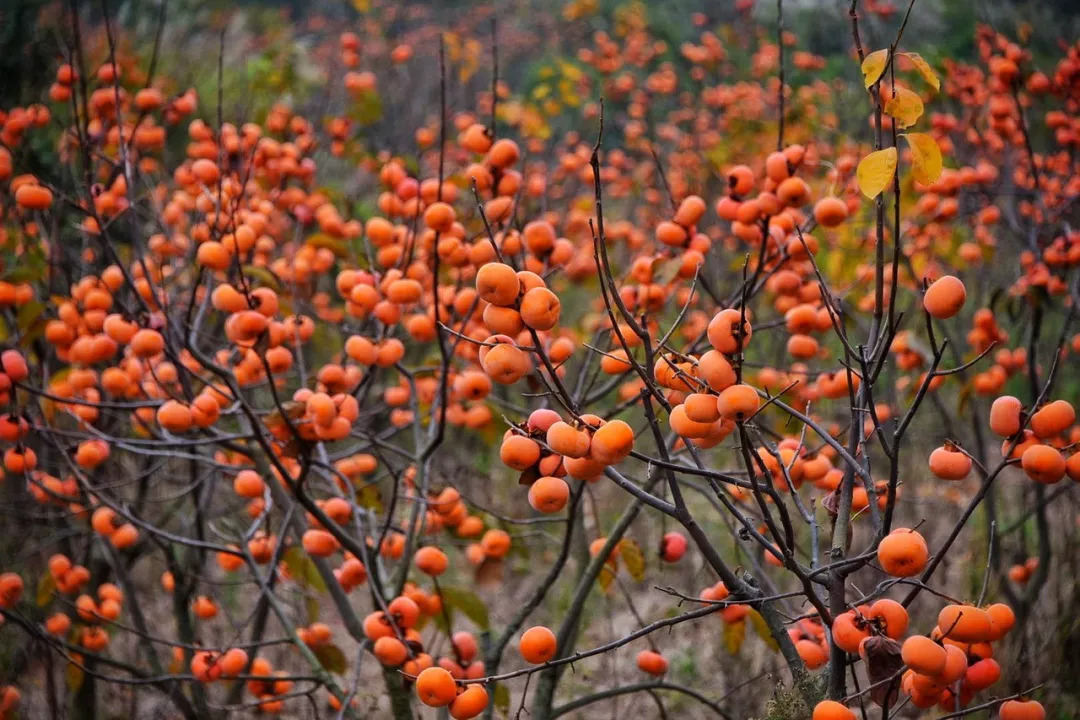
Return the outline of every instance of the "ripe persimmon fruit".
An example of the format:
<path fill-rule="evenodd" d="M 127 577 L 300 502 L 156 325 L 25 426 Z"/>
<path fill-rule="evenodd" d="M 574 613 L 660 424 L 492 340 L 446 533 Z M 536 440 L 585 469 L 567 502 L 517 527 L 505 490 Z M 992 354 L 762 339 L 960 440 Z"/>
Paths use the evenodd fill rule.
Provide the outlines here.
<path fill-rule="evenodd" d="M 554 658 L 556 650 L 556 638 L 554 633 L 545 626 L 534 626 L 523 633 L 519 641 L 519 649 L 523 659 L 532 664 L 542 664 Z"/>

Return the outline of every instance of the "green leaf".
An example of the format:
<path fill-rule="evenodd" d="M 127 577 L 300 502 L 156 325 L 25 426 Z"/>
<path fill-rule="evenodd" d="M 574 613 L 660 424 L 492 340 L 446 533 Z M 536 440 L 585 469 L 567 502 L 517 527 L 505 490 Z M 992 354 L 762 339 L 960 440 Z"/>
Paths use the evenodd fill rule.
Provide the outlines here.
<path fill-rule="evenodd" d="M 904 135 L 910 147 L 912 155 L 912 173 L 916 181 L 923 185 L 929 185 L 933 183 L 940 177 L 943 167 L 943 162 L 940 150 L 936 140 L 930 135 L 925 133 L 909 133 Z"/>
<path fill-rule="evenodd" d="M 40 317 L 46 307 L 40 302 L 36 300 L 32 300 L 18 308 L 16 318 L 17 326 L 21 334 L 25 333 L 28 328 Z"/>
<path fill-rule="evenodd" d="M 266 268 L 253 265 L 245 265 L 242 269 L 244 275 L 249 278 L 257 281 L 259 285 L 271 288 L 276 291 L 281 291 L 281 285 L 280 281 L 275 274 Z"/>
<path fill-rule="evenodd" d="M 883 49 L 868 54 L 864 59 L 861 65 L 861 69 L 864 76 L 864 86 L 868 89 L 880 79 L 886 68 L 888 60 L 888 49 Z"/>
<path fill-rule="evenodd" d="M 305 597 L 305 609 L 308 624 L 318 621 L 320 616 L 320 606 L 318 600 L 312 596 Z"/>
<path fill-rule="evenodd" d="M 77 692 L 82 686 L 84 678 L 84 671 L 79 667 L 73 663 L 68 663 L 65 669 L 65 680 L 68 687 L 71 692 Z"/>
<path fill-rule="evenodd" d="M 751 609 L 748 613 L 748 618 L 756 633 L 766 644 L 769 648 L 775 652 L 779 651 L 779 644 L 773 636 L 768 627 L 763 617 L 755 609 Z"/>
<path fill-rule="evenodd" d="M 371 509 L 380 514 L 383 509 L 383 505 L 381 499 L 381 493 L 376 483 L 368 483 L 357 489 L 355 496 L 357 505 L 366 509 Z"/>
<path fill-rule="evenodd" d="M 422 616 L 421 621 L 427 620 L 429 617 L 439 631 L 444 634 L 450 634 L 452 628 L 449 619 L 452 615 L 452 608 L 446 607 L 444 612 L 439 612 L 432 616 Z M 421 628 L 421 623 L 418 623 L 417 628 L 418 632 Z"/>
<path fill-rule="evenodd" d="M 509 713 L 510 703 L 510 695 L 507 685 L 500 683 L 494 687 L 494 705 L 504 716 Z"/>
<path fill-rule="evenodd" d="M 637 542 L 630 538 L 623 538 L 619 543 L 619 555 L 624 561 L 628 572 L 635 581 L 641 582 L 645 576 L 645 559 L 644 554 Z"/>
<path fill-rule="evenodd" d="M 320 367 L 328 362 L 337 355 L 343 351 L 344 342 L 339 331 L 329 323 L 315 323 L 315 329 L 307 345 L 310 349 L 311 355 L 311 362 L 313 367 Z"/>
<path fill-rule="evenodd" d="M 283 560 L 293 580 L 303 586 L 309 587 L 319 592 L 326 592 L 327 588 L 312 559 L 298 546 L 292 546 L 286 550 L 283 556 Z"/>
<path fill-rule="evenodd" d="M 654 261 L 653 266 L 654 277 L 653 282 L 660 285 L 666 285 L 672 281 L 678 273 L 682 264 L 681 259 L 673 259 L 660 260 Z"/>
<path fill-rule="evenodd" d="M 306 244 L 316 248 L 328 248 L 339 258 L 345 258 L 349 256 L 349 249 L 347 241 L 343 239 L 334 237 L 323 233 L 314 233 L 306 239 Z"/>
<path fill-rule="evenodd" d="M 15 284 L 39 281 L 45 277 L 46 263 L 43 253 L 30 251 L 19 256 L 11 262 L 11 266 L 3 275 L 3 280 Z"/>
<path fill-rule="evenodd" d="M 57 588 L 56 582 L 51 573 L 44 573 L 37 584 L 36 597 L 36 603 L 38 607 L 43 607 L 50 602 Z"/>
<path fill-rule="evenodd" d="M 895 146 L 871 153 L 861 160 L 857 168 L 856 177 L 860 190 L 870 199 L 875 199 L 891 181 L 897 165 L 897 152 Z"/>
<path fill-rule="evenodd" d="M 738 653 L 745 638 L 746 632 L 746 620 L 740 620 L 736 622 L 725 624 L 723 635 L 725 648 L 729 654 L 734 655 Z"/>
<path fill-rule="evenodd" d="M 459 610 L 467 616 L 478 628 L 485 630 L 489 628 L 489 617 L 487 608 L 477 595 L 468 590 L 449 587 L 441 587 L 440 591 L 444 604 Z"/>
<path fill-rule="evenodd" d="M 899 127 L 908 128 L 915 124 L 924 113 L 924 105 L 919 95 L 908 89 L 897 86 L 893 96 L 885 103 L 884 112 L 895 119 Z"/>
<path fill-rule="evenodd" d="M 925 59 L 918 53 L 913 53 L 909 52 L 904 54 L 912 63 L 915 68 L 925 81 L 936 91 L 940 91 L 940 81 L 936 73 Z"/>
<path fill-rule="evenodd" d="M 597 582 L 605 593 L 609 591 L 615 579 L 616 575 L 615 570 L 609 565 L 605 563 L 602 567 L 597 577 Z"/>
<path fill-rule="evenodd" d="M 348 663 L 344 653 L 338 646 L 331 644 L 312 647 L 312 652 L 318 659 L 323 668 L 338 675 L 344 674 L 348 667 Z"/>

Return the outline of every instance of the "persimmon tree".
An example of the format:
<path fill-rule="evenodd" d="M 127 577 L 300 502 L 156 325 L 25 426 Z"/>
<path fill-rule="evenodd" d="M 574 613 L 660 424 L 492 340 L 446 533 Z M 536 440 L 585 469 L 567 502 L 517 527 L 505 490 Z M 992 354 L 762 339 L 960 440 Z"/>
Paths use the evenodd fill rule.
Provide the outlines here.
<path fill-rule="evenodd" d="M 43 652 L 46 683 L 26 684 L 14 673 L 0 695 L 0 718 L 27 711 L 92 717 L 107 687 L 157 696 L 172 716 L 206 719 L 245 709 L 267 714 L 409 718 L 427 706 L 455 718 L 571 715 L 618 696 L 645 692 L 665 715 L 664 694 L 707 716 L 735 717 L 709 682 L 685 683 L 672 671 L 668 629 L 683 625 L 737 653 L 749 626 L 778 663 L 768 717 L 825 720 L 906 716 L 938 706 L 946 718 L 992 711 L 1004 719 L 1041 718 L 1058 691 L 1045 685 L 1031 623 L 1059 555 L 1053 511 L 1080 477 L 1075 401 L 1076 309 L 1080 296 L 1077 163 L 1080 44 L 1040 72 L 1024 45 L 980 26 L 974 62 L 928 63 L 906 29 L 917 4 L 881 14 L 888 44 L 871 45 L 858 0 L 848 16 L 857 129 L 841 133 L 835 113 L 818 110 L 836 90 L 825 82 L 791 83 L 824 61 L 799 47 L 777 2 L 775 23 L 732 49 L 752 55 L 752 81 L 737 77 L 724 44 L 709 30 L 672 52 L 632 13 L 615 34 L 598 32 L 565 74 L 596 99 L 574 114 L 555 106 L 548 125 L 499 78 L 499 29 L 493 21 L 469 42 L 437 33 L 428 45 L 372 43 L 348 30 L 337 36 L 319 109 L 305 113 L 278 102 L 264 117 L 226 118 L 220 55 L 216 101 L 158 75 L 160 29 L 148 61 L 126 50 L 104 2 L 98 27 L 73 8 L 63 21 L 55 79 L 42 102 L 0 112 L 4 349 L 0 357 L 5 497 L 28 544 L 0 562 L 0 634 Z M 415 149 L 381 147 L 370 122 L 385 84 L 437 68 L 436 107 L 415 131 Z M 571 693 L 566 670 L 616 656 L 634 657 L 640 680 Z M 603 636 L 587 621 L 602 596 L 630 612 L 636 629 Z M 705 580 L 688 587 L 661 578 L 662 566 L 696 561 Z M 347 196 L 326 170 L 347 164 L 365 179 Z M 48 144 L 63 160 L 50 174 L 36 169 L 36 148 Z M 452 107 L 450 82 L 475 94 L 475 107 Z M 575 128 L 557 141 L 544 135 L 567 118 Z M 955 568 L 975 558 L 971 582 L 957 581 Z M 512 577 L 514 598 L 484 586 Z M 659 541 L 653 553 L 635 539 L 645 533 Z"/>

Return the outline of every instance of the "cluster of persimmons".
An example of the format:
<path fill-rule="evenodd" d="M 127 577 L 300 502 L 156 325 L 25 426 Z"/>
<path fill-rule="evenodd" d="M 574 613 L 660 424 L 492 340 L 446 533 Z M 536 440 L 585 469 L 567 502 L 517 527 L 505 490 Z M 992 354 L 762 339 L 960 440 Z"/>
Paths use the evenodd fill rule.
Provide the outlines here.
<path fill-rule="evenodd" d="M 718 491 L 757 541 L 756 566 L 802 572 L 793 548 L 769 517 L 810 502 L 863 524 L 904 506 L 897 480 L 863 480 L 862 462 L 885 425 L 905 429 L 924 394 L 965 387 L 990 400 L 988 427 L 1003 440 L 997 460 L 1041 485 L 1080 480 L 1080 431 L 1071 402 L 1039 393 L 1025 401 L 1003 392 L 1011 379 L 1033 375 L 1025 336 L 961 277 L 997 253 L 1018 257 L 1007 295 L 1048 313 L 1074 308 L 1080 232 L 1061 225 L 1080 194 L 1077 165 L 1080 46 L 1071 46 L 1052 74 L 1031 71 L 1025 49 L 985 29 L 976 38 L 981 65 L 945 62 L 944 93 L 959 109 L 932 115 L 927 136 L 951 166 L 924 177 L 917 143 L 882 176 L 904 213 L 901 241 L 878 206 L 877 242 L 890 248 L 875 265 L 866 143 L 801 138 L 774 150 L 730 149 L 712 185 L 708 163 L 674 130 L 668 174 L 650 158 L 646 107 L 680 91 L 672 60 L 639 28 L 622 37 L 603 34 L 578 58 L 603 78 L 611 97 L 605 110 L 590 105 L 582 129 L 606 114 L 600 154 L 576 132 L 548 144 L 464 111 L 420 129 L 417 158 L 373 152 L 357 161 L 379 187 L 359 216 L 319 172 L 320 149 L 350 159 L 363 132 L 347 115 L 311 119 L 279 103 L 260 121 L 217 123 L 194 89 L 167 96 L 152 79 L 127 81 L 138 61 L 113 51 L 92 70 L 84 57 L 60 63 L 42 104 L 0 110 L 0 234 L 6 263 L 0 305 L 9 321 L 0 362 L 4 475 L 49 521 L 60 517 L 82 540 L 51 549 L 40 577 L 12 568 L 0 576 L 2 617 L 43 636 L 76 668 L 114 652 L 114 640 L 145 621 L 127 618 L 135 586 L 118 566 L 175 545 L 207 562 L 188 567 L 172 556 L 158 582 L 196 627 L 208 628 L 224 611 L 209 576 L 244 585 L 276 612 L 275 587 L 326 567 L 341 614 L 362 586 L 371 600 L 352 636 L 427 706 L 446 707 L 455 720 L 480 716 L 493 702 L 496 682 L 473 631 L 451 629 L 438 578 L 503 561 L 519 541 L 512 528 L 469 501 L 438 465 L 448 437 L 483 436 L 515 479 L 497 493 L 504 505 L 547 515 L 576 513 L 584 484 L 609 481 L 648 499 L 654 473 L 746 465 Z M 901 659 L 893 693 L 872 696 L 877 703 L 963 709 L 1003 677 L 993 649 L 1018 620 L 1006 603 L 940 603 L 934 628 L 889 597 L 851 600 L 840 613 L 810 612 L 775 633 L 809 672 L 852 657 L 876 664 L 883 643 L 896 642 Z M 259 641 L 203 631 L 172 639 L 172 674 L 195 685 L 242 682 L 250 701 L 266 714 L 287 711 L 289 699 L 325 686 L 330 707 L 350 709 L 358 701 L 324 670 L 339 627 L 328 618 L 294 622 L 289 671 L 275 666 Z M 889 527 L 863 558 L 898 583 L 932 575 L 934 551 L 916 527 Z M 732 102 L 775 107 L 762 82 L 708 87 L 701 105 L 672 112 L 714 134 Z M 197 528 L 162 514 L 137 488 L 190 467 Z M 907 90 L 881 76 L 868 84 L 871 127 L 880 138 L 910 125 Z M 338 39 L 347 103 L 379 91 L 362 38 L 347 32 Z M 538 625 L 514 633 L 526 674 L 568 661 L 553 629 Z M 729 624 L 743 623 L 764 603 L 720 581 L 693 596 Z M 973 473 L 973 451 L 937 435 L 927 465 L 933 478 L 958 484 Z M 21 167 L 30 139 L 48 138 L 77 171 L 71 179 L 31 174 Z M 1021 200 L 1009 205 L 1009 223 L 1034 227 L 1028 247 L 1012 253 L 994 191 L 1006 158 Z M 944 371 L 934 330 L 963 323 L 971 373 Z M 707 32 L 679 58 L 701 82 L 727 57 L 720 39 Z M 813 720 L 853 720 L 865 695 L 816 697 Z M 702 540 L 689 523 L 663 535 L 658 555 L 674 564 Z M 1040 702 L 1017 694 L 996 709 L 1004 720 L 1043 718 Z M 1034 99 L 1059 102 L 1040 121 L 1055 149 L 1031 153 Z M 854 356 L 847 337 L 865 322 L 872 325 L 879 359 Z M 665 676 L 669 660 L 653 645 L 635 658 L 643 674 Z M 890 57 L 907 82 L 913 68 L 938 82 L 921 57 Z M 1080 336 L 1068 336 L 1053 350 L 1057 363 L 1076 363 Z M 753 60 L 762 75 L 779 63 L 779 46 L 768 45 Z M 1008 580 L 1022 586 L 1035 569 L 1034 558 L 1009 570 Z M 0 718 L 19 704 L 19 690 L 2 688 Z M 381 486 L 394 500 L 374 509 L 364 491 Z M 414 49 L 400 44 L 389 53 L 392 63 L 410 63 Z M 52 269 L 31 277 L 15 271 L 42 258 Z M 798 69 L 820 70 L 819 57 L 796 53 Z M 602 535 L 589 540 L 594 558 L 611 545 Z M 603 562 L 618 572 L 618 546 Z M 815 85 L 793 103 L 829 91 Z M 922 322 L 893 323 L 901 310 Z"/>

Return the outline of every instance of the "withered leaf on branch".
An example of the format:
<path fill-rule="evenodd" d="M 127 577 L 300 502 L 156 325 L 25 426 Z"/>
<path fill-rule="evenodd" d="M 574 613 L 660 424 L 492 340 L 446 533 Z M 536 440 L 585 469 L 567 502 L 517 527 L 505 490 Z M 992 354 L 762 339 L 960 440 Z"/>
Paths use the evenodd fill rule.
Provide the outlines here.
<path fill-rule="evenodd" d="M 531 486 L 541 475 L 537 464 L 523 471 L 519 477 L 518 485 Z"/>
<path fill-rule="evenodd" d="M 822 499 L 822 505 L 834 520 L 838 514 L 839 498 L 836 491 L 832 491 Z"/>
<path fill-rule="evenodd" d="M 877 705 L 882 706 L 887 702 L 889 706 L 894 706 L 898 699 L 898 690 L 900 683 L 899 673 L 904 665 L 901 655 L 901 646 L 896 640 L 883 636 L 871 636 L 863 642 L 868 678 L 872 686 L 870 693 L 871 698 Z M 892 682 L 886 681 L 892 677 Z"/>
<path fill-rule="evenodd" d="M 502 583 L 504 561 L 500 559 L 486 558 L 477 568 L 475 572 L 475 580 L 478 587 L 485 587 L 497 586 Z"/>

